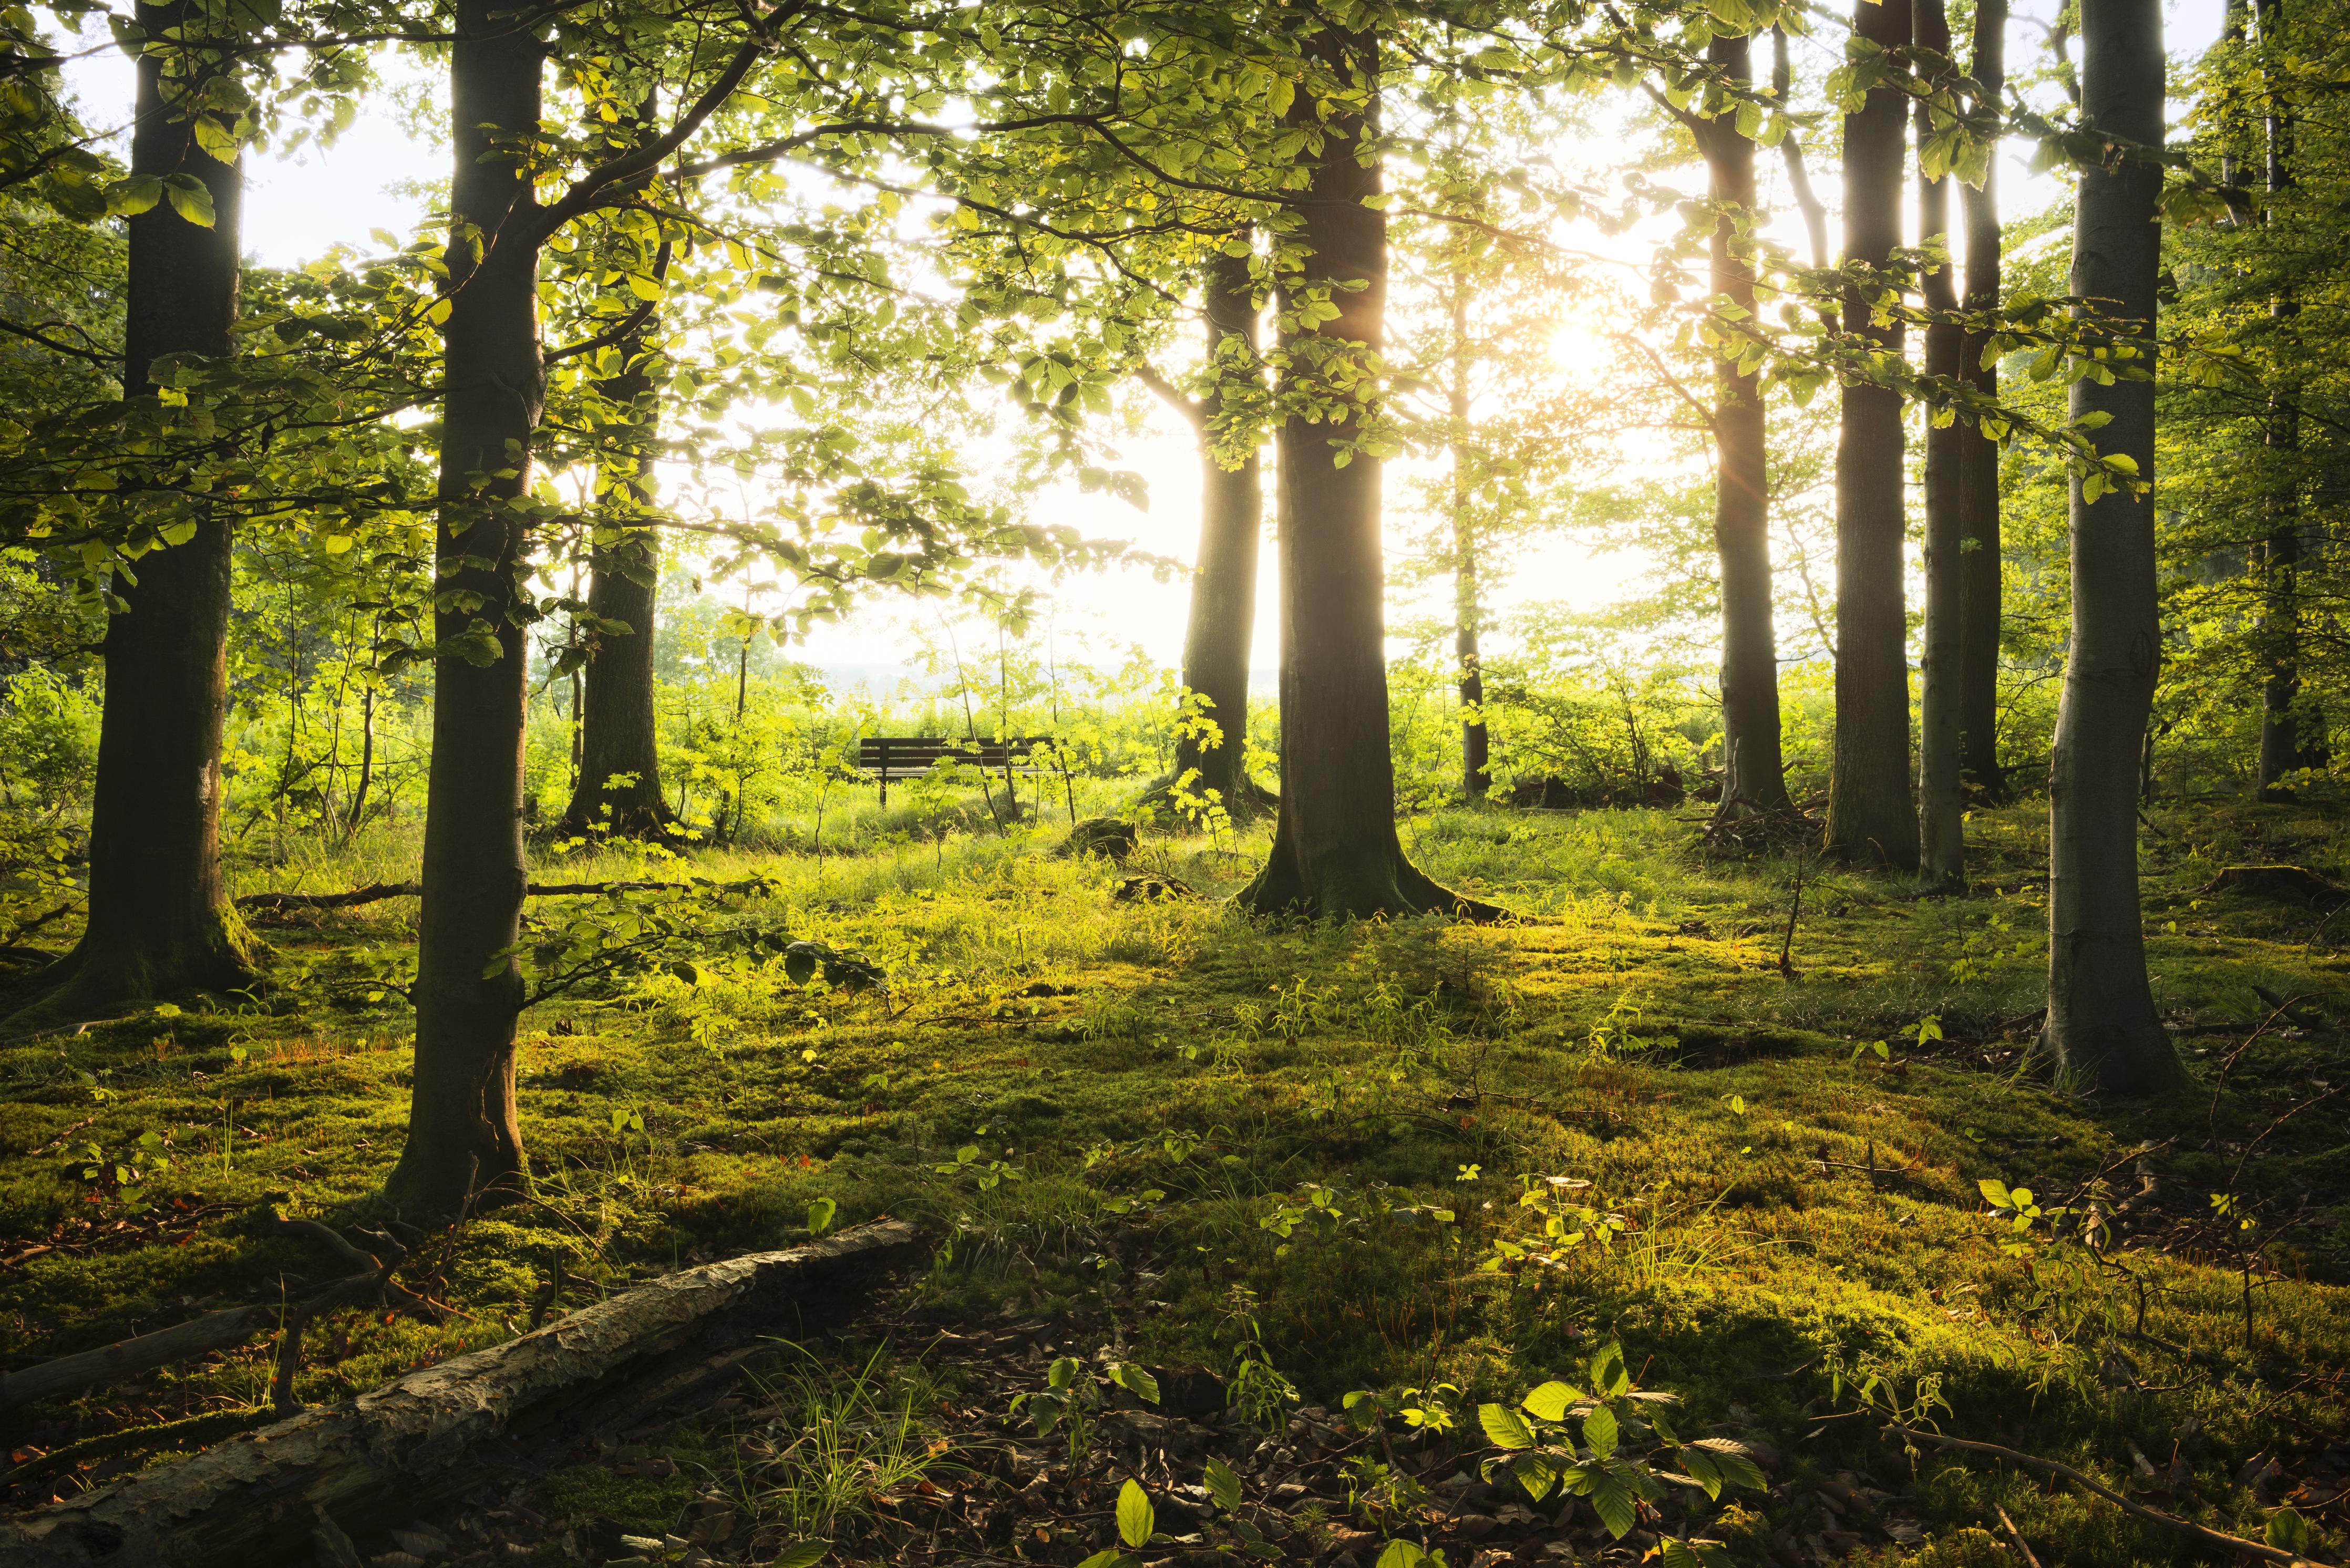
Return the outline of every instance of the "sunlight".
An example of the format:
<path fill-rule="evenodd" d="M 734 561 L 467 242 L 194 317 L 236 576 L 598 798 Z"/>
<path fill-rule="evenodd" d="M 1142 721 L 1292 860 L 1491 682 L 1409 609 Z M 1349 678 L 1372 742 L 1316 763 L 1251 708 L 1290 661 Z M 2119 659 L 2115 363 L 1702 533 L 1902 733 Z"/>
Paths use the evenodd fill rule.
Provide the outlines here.
<path fill-rule="evenodd" d="M 1577 380 L 1594 379 L 1610 368 L 1617 352 L 1612 339 L 1586 319 L 1576 318 L 1561 321 L 1551 335 L 1547 348 L 1553 365 Z"/>

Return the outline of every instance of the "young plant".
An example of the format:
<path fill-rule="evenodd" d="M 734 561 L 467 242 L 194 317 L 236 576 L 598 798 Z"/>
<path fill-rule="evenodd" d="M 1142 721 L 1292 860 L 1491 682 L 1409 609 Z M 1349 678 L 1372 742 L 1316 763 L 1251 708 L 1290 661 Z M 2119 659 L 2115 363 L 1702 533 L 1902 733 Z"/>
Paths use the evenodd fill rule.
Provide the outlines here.
<path fill-rule="evenodd" d="M 1097 1371 L 1076 1356 L 1060 1356 L 1049 1366 L 1045 1387 L 1014 1396 L 1008 1413 L 1015 1416 L 1025 1407 L 1040 1438 L 1059 1429 L 1066 1434 L 1071 1465 L 1081 1466 L 1090 1446 L 1092 1431 L 1112 1387 L 1122 1388 L 1148 1404 L 1157 1405 L 1159 1393 L 1155 1380 L 1145 1369 L 1128 1363 L 1110 1362 Z"/>
<path fill-rule="evenodd" d="M 1145 1490 L 1131 1477 L 1123 1483 L 1114 1512 L 1121 1547 L 1106 1548 L 1083 1560 L 1078 1568 L 1139 1568 L 1139 1560 L 1129 1553 L 1150 1544 L 1172 1544 L 1172 1540 L 1156 1530 L 1155 1511 Z"/>
<path fill-rule="evenodd" d="M 1479 1407 L 1479 1420 L 1485 1436 L 1502 1452 L 1480 1467 L 1487 1480 L 1504 1470 L 1537 1502 L 1557 1490 L 1586 1498 L 1610 1534 L 1620 1540 L 1634 1528 L 1641 1505 L 1660 1499 L 1667 1481 L 1695 1486 L 1715 1501 L 1731 1486 L 1765 1490 L 1765 1480 L 1743 1444 L 1711 1437 L 1685 1441 L 1671 1428 L 1663 1410 L 1676 1397 L 1637 1387 L 1628 1373 L 1620 1346 L 1610 1342 L 1588 1363 L 1589 1391 L 1554 1379 L 1531 1391 L 1514 1408 L 1493 1403 Z M 1683 1548 L 1703 1562 L 1712 1543 L 1690 1542 Z M 1660 1456 L 1679 1465 L 1679 1474 L 1659 1469 Z M 1580 1444 L 1568 1433 L 1570 1420 L 1579 1425 Z"/>

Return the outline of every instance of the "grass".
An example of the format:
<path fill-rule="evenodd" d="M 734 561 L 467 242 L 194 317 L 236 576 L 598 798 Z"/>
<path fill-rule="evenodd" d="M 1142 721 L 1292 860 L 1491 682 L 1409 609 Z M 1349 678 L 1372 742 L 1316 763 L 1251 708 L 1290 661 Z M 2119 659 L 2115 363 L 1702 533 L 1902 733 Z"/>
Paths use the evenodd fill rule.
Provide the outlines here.
<path fill-rule="evenodd" d="M 1441 879 L 1520 912 L 1498 928 L 1428 921 L 1276 929 L 1210 901 L 1118 901 L 1113 867 L 1051 857 L 1048 831 L 808 857 L 706 850 L 691 869 L 718 881 L 765 874 L 775 890 L 711 919 L 861 953 L 889 973 L 888 994 L 801 989 L 757 946 L 567 995 L 524 1016 L 519 1075 L 536 1197 L 431 1237 L 401 1278 L 450 1310 L 439 1323 L 350 1312 L 312 1326 L 299 1397 L 326 1401 L 519 1330 L 560 1260 L 567 1297 L 802 1233 L 813 1201 L 919 1219 L 950 1242 L 921 1290 L 933 1312 L 1108 1314 L 1136 1355 L 1222 1368 L 1256 1355 L 1311 1398 L 1450 1382 L 1479 1398 L 1512 1397 L 1619 1336 L 1644 1384 L 1679 1392 L 1696 1419 L 1772 1444 L 1803 1477 L 1851 1472 L 1916 1490 L 1929 1535 L 1911 1561 L 1977 1563 L 1993 1501 L 2066 1564 L 2171 1562 L 2175 1545 L 2071 1493 L 1880 1443 L 1856 1395 L 1943 1402 L 1942 1427 L 2127 1478 L 2132 1451 L 2188 1463 L 2205 1517 L 2257 1535 L 2276 1499 L 2234 1480 L 2257 1451 L 2343 1469 L 2350 1170 L 2337 1101 L 2301 1110 L 2343 1071 L 2334 1028 L 2271 1028 L 2217 1072 L 2269 1012 L 2255 985 L 2340 1017 L 2345 919 L 2198 891 L 2222 865 L 2280 859 L 2339 869 L 2335 825 L 2292 808 L 2188 802 L 2154 812 L 2146 909 L 2161 1008 L 2206 1086 L 2165 1103 L 2097 1107 L 2054 1092 L 2025 1059 L 2044 966 L 2044 821 L 2024 806 L 1973 817 L 1975 898 L 1919 900 L 1898 881 L 1829 867 L 1807 886 L 1787 977 L 1778 971 L 1793 866 L 1706 857 L 1690 823 L 1656 812 L 1441 812 L 1407 825 L 1412 851 Z M 249 1221 L 256 1202 L 333 1219 L 371 1194 L 400 1145 L 413 1035 L 396 986 L 415 910 L 401 900 L 263 928 L 277 989 L 242 1009 L 170 1010 L 0 1047 L 0 1336 L 12 1366 L 328 1278 L 339 1266 Z M 915 1461 L 916 1416 L 939 1390 L 861 1364 L 797 1369 L 778 1395 L 770 1516 L 854 1507 L 858 1475 Z M 6 1414 L 1 1436 L 27 1456 L 99 1433 L 265 1404 L 267 1342 L 69 1403 Z M 2116 1199 L 2137 1191 L 2143 1145 L 2155 1187 L 2107 1257 L 1984 1214 L 1986 1178 L 2054 1199 L 2102 1170 Z M 390 839 L 238 867 L 240 888 L 342 887 L 407 873 L 414 846 Z M 1149 866 L 1211 892 L 1239 886 L 1263 842 L 1149 839 Z M 1764 1555 L 1791 1503 L 1731 1517 L 1738 1549 Z M 641 856 L 566 858 L 564 880 L 645 874 Z M 644 1477 L 629 1514 L 648 1526 L 687 1494 Z"/>

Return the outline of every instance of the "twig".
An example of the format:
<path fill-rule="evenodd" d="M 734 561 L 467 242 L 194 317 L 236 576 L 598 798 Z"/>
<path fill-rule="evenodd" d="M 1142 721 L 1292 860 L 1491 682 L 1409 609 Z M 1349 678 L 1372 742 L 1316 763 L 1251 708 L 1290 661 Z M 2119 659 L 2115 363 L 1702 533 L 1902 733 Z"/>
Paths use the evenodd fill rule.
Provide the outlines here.
<path fill-rule="evenodd" d="M 1888 1421 L 1884 1430 L 1902 1437 L 1906 1440 L 1986 1454 L 2073 1481 L 2140 1520 L 2186 1533 L 2206 1545 L 2256 1559 L 2299 1567 L 2310 1561 L 2262 1542 L 2220 1532 L 2131 1501 L 2070 1466 L 1996 1445 L 1955 1438 Z"/>
<path fill-rule="evenodd" d="M 2013 1521 L 2002 1506 L 1995 1502 L 1992 1509 L 2009 1541 L 2020 1556 L 2025 1568 L 2042 1568 Z"/>

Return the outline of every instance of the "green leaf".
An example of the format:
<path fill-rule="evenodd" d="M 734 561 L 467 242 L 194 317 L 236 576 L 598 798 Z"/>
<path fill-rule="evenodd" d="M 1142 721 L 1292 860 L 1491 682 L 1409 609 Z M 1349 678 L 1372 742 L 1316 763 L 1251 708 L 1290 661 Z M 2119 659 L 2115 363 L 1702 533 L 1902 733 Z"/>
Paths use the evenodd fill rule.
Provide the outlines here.
<path fill-rule="evenodd" d="M 214 225 L 214 213 L 210 191 L 202 182 L 190 175 L 173 174 L 164 180 L 164 188 L 172 210 L 183 220 L 196 226 L 208 229 Z"/>
<path fill-rule="evenodd" d="M 2277 1510 L 2268 1520 L 2265 1531 L 2265 1540 L 2269 1545 L 2298 1555 L 2306 1552 L 2311 1543 L 2311 1532 L 2306 1519 L 2288 1504 Z"/>
<path fill-rule="evenodd" d="M 831 1229 L 837 1211 L 837 1201 L 829 1198 L 821 1197 L 810 1201 L 806 1210 L 806 1227 L 812 1236 L 821 1236 Z"/>
<path fill-rule="evenodd" d="M 1582 1430 L 1585 1444 L 1596 1457 L 1603 1459 L 1612 1456 L 1617 1448 L 1620 1437 L 1619 1426 L 1614 1414 L 1604 1405 L 1593 1410 L 1583 1418 Z"/>
<path fill-rule="evenodd" d="M 773 1560 L 771 1568 L 811 1568 L 828 1553 L 831 1542 L 826 1540 L 808 1540 L 794 1542 Z"/>
<path fill-rule="evenodd" d="M 1488 1439 L 1497 1447 L 1508 1449 L 1525 1449 L 1534 1446 L 1535 1436 L 1525 1421 L 1514 1412 L 1498 1404 L 1485 1404 L 1479 1407 L 1479 1422 Z"/>
<path fill-rule="evenodd" d="M 1227 1512 L 1237 1512 L 1242 1501 L 1241 1483 L 1237 1476 L 1222 1459 L 1211 1455 L 1206 1461 L 1203 1477 L 1204 1483 L 1217 1504 Z"/>
<path fill-rule="evenodd" d="M 1110 1375 L 1114 1382 L 1149 1404 L 1158 1404 L 1159 1397 L 1159 1390 L 1155 1379 L 1149 1372 L 1135 1365 L 1120 1363 L 1113 1368 Z"/>
<path fill-rule="evenodd" d="M 1096 1552 L 1080 1563 L 1077 1568 L 1127 1568 L 1136 1560 L 1112 1547 Z"/>
<path fill-rule="evenodd" d="M 1155 1530 L 1155 1511 L 1148 1495 L 1135 1480 L 1129 1478 L 1121 1488 L 1116 1508 L 1116 1519 L 1121 1541 L 1129 1548 L 1139 1548 L 1149 1542 Z"/>
<path fill-rule="evenodd" d="M 1390 1540 L 1376 1561 L 1375 1568 L 1414 1568 L 1429 1560 L 1427 1553 L 1412 1543 L 1399 1540 Z"/>
<path fill-rule="evenodd" d="M 1731 1484 L 1760 1491 L 1769 1490 L 1766 1479 L 1745 1446 L 1727 1438 L 1709 1438 L 1699 1439 L 1690 1448 L 1705 1451 Z"/>
<path fill-rule="evenodd" d="M 1612 1477 L 1606 1477 L 1596 1484 L 1588 1497 L 1596 1513 L 1613 1536 L 1619 1540 L 1632 1529 L 1636 1521 L 1635 1499 L 1629 1490 Z"/>
<path fill-rule="evenodd" d="M 1527 1395 L 1522 1402 L 1523 1408 L 1539 1418 L 1548 1421 L 1558 1421 L 1563 1419 L 1568 1407 L 1577 1397 L 1576 1391 L 1563 1382 L 1553 1380 L 1544 1383 Z"/>
<path fill-rule="evenodd" d="M 2005 1184 L 1995 1179 L 1983 1179 L 1978 1181 L 1979 1192 L 1993 1208 L 2009 1209 L 2016 1207 Z"/>
<path fill-rule="evenodd" d="M 1611 1342 L 1594 1355 L 1590 1363 L 1591 1378 L 1596 1391 L 1602 1397 L 1621 1395 L 1628 1391 L 1631 1384 L 1620 1345 Z"/>

